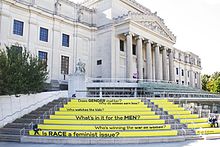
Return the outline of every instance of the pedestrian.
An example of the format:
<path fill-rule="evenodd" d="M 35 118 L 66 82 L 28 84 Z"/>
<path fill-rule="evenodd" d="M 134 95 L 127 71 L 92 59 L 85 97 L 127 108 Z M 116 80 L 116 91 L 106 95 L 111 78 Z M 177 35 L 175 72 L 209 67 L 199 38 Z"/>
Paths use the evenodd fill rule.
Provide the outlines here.
<path fill-rule="evenodd" d="M 208 120 L 208 122 L 210 125 L 210 127 L 213 127 L 213 118 L 210 116 Z"/>
<path fill-rule="evenodd" d="M 39 132 L 41 129 L 39 129 L 37 124 L 35 124 L 33 125 L 34 135 L 40 135 Z"/>
<path fill-rule="evenodd" d="M 212 119 L 214 127 L 218 127 L 218 121 L 215 115 Z"/>

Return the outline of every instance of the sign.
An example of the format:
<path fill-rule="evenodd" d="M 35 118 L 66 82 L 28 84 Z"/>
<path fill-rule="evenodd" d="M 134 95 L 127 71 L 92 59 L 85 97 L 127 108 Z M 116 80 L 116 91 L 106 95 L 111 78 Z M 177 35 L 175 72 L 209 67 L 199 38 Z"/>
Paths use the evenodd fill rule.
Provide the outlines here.
<path fill-rule="evenodd" d="M 134 132 L 127 132 L 121 131 L 123 132 L 118 131 L 114 132 L 104 132 L 86 131 L 50 131 L 39 131 L 39 134 L 35 135 L 34 135 L 34 131 L 29 131 L 29 135 L 33 136 L 43 136 L 60 137 L 67 137 L 84 138 L 110 138 L 127 137 L 140 137 L 157 136 L 176 136 L 177 134 L 177 130 L 170 130 L 166 131 L 152 131 L 144 132 L 142 131 L 138 132 L 132 131 Z"/>

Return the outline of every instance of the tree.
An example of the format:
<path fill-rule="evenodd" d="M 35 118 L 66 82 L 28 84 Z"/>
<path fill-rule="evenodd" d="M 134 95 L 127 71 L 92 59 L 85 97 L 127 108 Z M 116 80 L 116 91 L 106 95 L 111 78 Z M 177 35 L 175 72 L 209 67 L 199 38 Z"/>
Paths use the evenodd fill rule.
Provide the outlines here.
<path fill-rule="evenodd" d="M 212 74 L 211 78 L 214 80 L 217 80 L 220 76 L 220 72 L 214 72 L 216 73 Z"/>
<path fill-rule="evenodd" d="M 44 82 L 46 81 L 48 72 L 45 70 L 47 65 L 36 57 L 33 57 L 26 49 L 21 47 L 15 46 L 7 47 L 7 45 L 5 50 L 0 50 L 0 84 L 1 89 L 0 94 L 7 94 L 11 95 L 16 94 L 14 95 L 21 94 L 28 94 L 40 92 L 44 89 Z"/>
<path fill-rule="evenodd" d="M 206 75 L 202 75 L 202 89 L 206 91 L 208 91 L 207 85 L 209 81 L 210 77 L 209 75 L 205 74 Z"/>
<path fill-rule="evenodd" d="M 220 93 L 220 72 L 216 72 L 211 75 L 203 75 L 202 78 L 202 89 L 208 91 L 212 93 Z"/>
<path fill-rule="evenodd" d="M 207 84 L 207 90 L 212 93 L 214 93 L 214 89 L 213 91 L 214 87 L 214 80 L 210 80 Z"/>

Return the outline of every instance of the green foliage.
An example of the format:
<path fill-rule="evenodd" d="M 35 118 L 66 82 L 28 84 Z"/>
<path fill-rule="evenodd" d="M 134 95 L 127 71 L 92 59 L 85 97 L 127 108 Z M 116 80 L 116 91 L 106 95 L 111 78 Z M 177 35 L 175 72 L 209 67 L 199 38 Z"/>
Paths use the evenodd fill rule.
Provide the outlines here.
<path fill-rule="evenodd" d="M 210 77 L 209 75 L 203 75 L 202 78 L 202 89 L 206 91 L 208 91 L 207 85 Z"/>
<path fill-rule="evenodd" d="M 37 57 L 33 57 L 27 50 L 20 47 L 14 46 L 10 46 L 12 47 L 6 47 L 6 50 L 0 50 L 0 94 L 7 94 L 11 95 L 36 93 L 42 91 L 44 87 L 44 83 L 47 78 L 47 76 L 48 72 L 44 69 L 46 69 L 44 62 L 41 62 Z"/>
<path fill-rule="evenodd" d="M 215 72 L 214 74 L 210 75 L 203 75 L 202 78 L 202 89 L 208 91 L 212 93 L 220 93 L 220 72 Z"/>

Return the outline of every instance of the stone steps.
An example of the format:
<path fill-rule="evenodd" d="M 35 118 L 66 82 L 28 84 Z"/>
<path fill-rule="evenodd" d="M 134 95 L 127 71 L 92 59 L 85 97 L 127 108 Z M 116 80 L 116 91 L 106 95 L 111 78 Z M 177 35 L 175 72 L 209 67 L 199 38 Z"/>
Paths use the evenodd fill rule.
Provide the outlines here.
<path fill-rule="evenodd" d="M 0 128 L 0 134 L 9 134 L 9 135 L 13 133 L 13 135 L 20 135 L 20 130 L 22 129 L 12 128 Z"/>
<path fill-rule="evenodd" d="M 16 119 L 14 122 L 6 124 L 3 128 L 0 128 L 0 141 L 5 141 L 20 142 L 20 132 L 23 128 L 27 129 L 25 131 L 26 134 L 28 134 L 28 130 L 32 128 L 29 127 L 31 127 L 30 123 L 35 123 L 38 118 L 43 116 L 44 113 L 49 111 L 50 109 L 55 107 L 56 105 L 60 105 L 60 102 L 68 101 L 71 99 L 62 98 L 57 99 L 59 100 L 55 100 L 46 104 L 39 108 L 33 111 L 28 114 L 25 115 L 20 118 Z"/>
<path fill-rule="evenodd" d="M 3 142 L 20 142 L 20 135 L 12 135 L 4 134 L 0 134 L 0 141 Z"/>
<path fill-rule="evenodd" d="M 23 128 L 30 129 L 30 123 L 11 123 L 7 124 L 4 128 L 15 128 L 22 129 Z"/>

